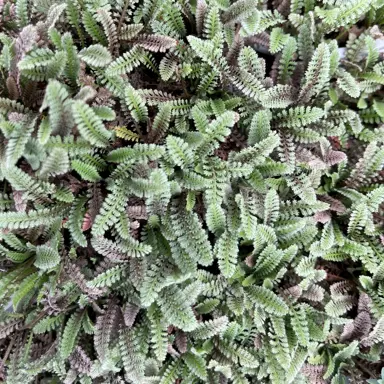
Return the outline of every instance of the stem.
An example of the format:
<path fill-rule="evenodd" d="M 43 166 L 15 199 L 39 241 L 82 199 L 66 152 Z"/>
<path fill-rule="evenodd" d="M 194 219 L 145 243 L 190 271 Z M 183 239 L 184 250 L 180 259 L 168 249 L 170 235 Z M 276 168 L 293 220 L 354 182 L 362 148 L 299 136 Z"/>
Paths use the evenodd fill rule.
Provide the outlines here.
<path fill-rule="evenodd" d="M 181 82 L 185 97 L 188 98 L 192 97 L 191 96 L 188 91 L 186 85 L 185 80 L 182 78 L 181 77 Z"/>
<path fill-rule="evenodd" d="M 359 368 L 360 369 L 365 372 L 365 373 L 369 375 L 369 378 L 373 378 L 376 379 L 377 377 L 376 375 L 363 365 L 359 362 L 355 360 L 355 363 Z"/>
<path fill-rule="evenodd" d="M 338 42 L 342 37 L 343 39 L 344 35 L 348 34 L 349 29 L 345 28 L 344 30 L 339 33 L 339 35 L 335 38 Z"/>
<path fill-rule="evenodd" d="M 127 10 L 129 5 L 129 0 L 126 0 L 122 12 L 117 28 L 117 36 L 119 36 L 123 21 L 126 15 Z"/>
<path fill-rule="evenodd" d="M 138 123 L 137 122 L 133 123 L 135 124 L 135 129 L 139 136 L 141 140 L 143 140 L 145 143 L 145 139 L 141 129 Z"/>
<path fill-rule="evenodd" d="M 29 329 L 31 328 L 47 314 L 47 313 L 48 312 L 44 311 L 40 313 L 34 320 L 29 323 L 24 325 L 21 329 Z"/>
<path fill-rule="evenodd" d="M 91 305 L 95 312 L 100 314 L 104 314 L 106 312 L 98 306 L 95 302 L 92 302 Z"/>
<path fill-rule="evenodd" d="M 10 354 L 15 341 L 15 336 L 13 336 L 8 346 L 4 356 L 3 359 L 3 363 L 5 366 L 5 363 L 8 358 L 9 354 Z"/>
<path fill-rule="evenodd" d="M 340 276 L 339 276 L 326 272 L 327 273 L 327 277 L 326 280 L 328 280 L 328 278 L 334 279 L 335 280 L 339 280 L 341 281 L 346 280 L 346 279 Z"/>

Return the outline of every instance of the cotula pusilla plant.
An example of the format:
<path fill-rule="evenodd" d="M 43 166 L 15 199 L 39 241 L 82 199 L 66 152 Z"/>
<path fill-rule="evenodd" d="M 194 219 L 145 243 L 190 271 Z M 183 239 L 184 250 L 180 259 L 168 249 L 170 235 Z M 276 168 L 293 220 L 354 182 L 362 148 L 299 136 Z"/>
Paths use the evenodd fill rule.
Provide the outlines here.
<path fill-rule="evenodd" d="M 383 220 L 384 60 L 378 49 L 384 17 L 383 0 L 196 0 L 0 0 L 0 178 L 1 182 L 0 243 L 0 375 L 5 383 L 97 383 L 170 384 L 227 383 L 240 384 L 361 383 L 379 377 L 384 337 L 384 250 L 381 237 Z"/>

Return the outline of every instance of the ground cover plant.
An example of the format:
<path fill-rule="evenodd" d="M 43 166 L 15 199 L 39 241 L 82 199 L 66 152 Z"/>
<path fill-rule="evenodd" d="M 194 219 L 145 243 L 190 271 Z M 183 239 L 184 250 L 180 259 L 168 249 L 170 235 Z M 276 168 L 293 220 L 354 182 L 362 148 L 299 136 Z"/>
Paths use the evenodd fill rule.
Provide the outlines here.
<path fill-rule="evenodd" d="M 174 384 L 223 383 L 323 384 L 381 382 L 384 323 L 383 169 L 384 159 L 384 62 L 379 43 L 383 41 L 384 5 L 383 0 L 196 0 L 0 0 L 0 378 L 7 383 L 145 383 Z"/>

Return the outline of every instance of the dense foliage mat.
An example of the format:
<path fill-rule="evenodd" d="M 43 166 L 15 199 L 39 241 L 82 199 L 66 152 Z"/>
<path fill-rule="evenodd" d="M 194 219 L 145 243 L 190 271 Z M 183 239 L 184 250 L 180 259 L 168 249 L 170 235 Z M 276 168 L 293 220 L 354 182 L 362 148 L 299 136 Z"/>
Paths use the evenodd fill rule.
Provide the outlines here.
<path fill-rule="evenodd" d="M 0 208 L 0 357 L 0 375 L 6 383 L 131 383 L 135 384 L 262 383 L 361 383 L 379 378 L 384 337 L 384 249 L 380 235 L 383 222 L 384 104 L 383 98 L 384 62 L 379 50 L 384 12 L 383 0 L 237 0 L 200 0 L 196 2 L 179 0 L 0 0 Z"/>

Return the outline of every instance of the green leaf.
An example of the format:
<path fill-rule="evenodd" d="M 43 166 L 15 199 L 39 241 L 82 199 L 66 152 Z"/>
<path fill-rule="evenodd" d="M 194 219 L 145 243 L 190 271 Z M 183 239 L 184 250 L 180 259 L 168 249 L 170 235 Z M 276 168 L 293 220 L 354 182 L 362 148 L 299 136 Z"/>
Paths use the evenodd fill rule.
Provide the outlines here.
<path fill-rule="evenodd" d="M 283 300 L 270 290 L 260 286 L 252 286 L 247 289 L 247 293 L 250 298 L 255 305 L 262 307 L 266 311 L 271 314 L 278 316 L 285 316 L 288 312 L 288 307 Z"/>
<path fill-rule="evenodd" d="M 46 208 L 37 210 L 31 210 L 27 213 L 23 212 L 0 212 L 0 228 L 17 229 L 22 229 L 38 227 L 42 225 L 48 225 L 52 223 L 57 220 L 57 217 L 65 212 L 65 208 L 59 206 L 50 209 Z"/>
<path fill-rule="evenodd" d="M 236 268 L 238 260 L 238 243 L 237 236 L 226 231 L 220 236 L 215 246 L 215 250 L 216 256 L 218 260 L 220 270 L 224 277 L 229 278 L 235 273 Z"/>
<path fill-rule="evenodd" d="M 35 121 L 34 119 L 32 122 L 22 124 L 18 129 L 12 132 L 10 138 L 6 147 L 5 157 L 7 166 L 11 166 L 15 164 L 23 155 L 28 141 L 34 129 Z"/>
<path fill-rule="evenodd" d="M 85 312 L 84 310 L 80 312 L 73 313 L 67 322 L 64 329 L 62 336 L 61 342 L 59 347 L 61 358 L 67 358 L 71 354 L 75 347 L 76 340 L 80 331 L 82 324 L 82 320 Z"/>
<path fill-rule="evenodd" d="M 89 106 L 85 102 L 78 100 L 74 102 L 72 107 L 74 118 L 80 133 L 84 138 L 92 144 L 98 147 L 104 147 L 108 145 L 109 140 L 112 136 L 111 132 L 106 129 L 101 120 Z"/>
<path fill-rule="evenodd" d="M 132 86 L 128 85 L 125 89 L 125 101 L 128 107 L 131 112 L 133 118 L 138 122 L 142 122 L 148 120 L 148 110 L 145 104 L 143 99 L 138 91 L 133 88 Z"/>
<path fill-rule="evenodd" d="M 186 364 L 191 371 L 202 380 L 205 380 L 207 377 L 206 361 L 203 357 L 196 354 L 190 353 L 192 352 L 188 352 L 182 356 Z"/>
<path fill-rule="evenodd" d="M 376 99 L 374 99 L 373 102 L 373 107 L 376 112 L 380 117 L 384 118 L 384 102 L 381 102 Z"/>
<path fill-rule="evenodd" d="M 343 90 L 350 96 L 354 98 L 358 98 L 360 95 L 360 90 L 358 82 L 355 79 L 351 74 L 344 70 L 340 69 L 338 70 L 339 77 L 337 81 L 338 86 Z"/>
<path fill-rule="evenodd" d="M 45 270 L 51 269 L 52 268 L 56 266 L 60 263 L 60 256 L 57 250 L 54 249 L 49 246 L 45 245 L 41 245 L 36 247 L 36 259 L 34 265 L 40 269 Z"/>
<path fill-rule="evenodd" d="M 112 60 L 111 54 L 108 49 L 99 44 L 94 44 L 96 45 L 91 45 L 84 49 L 79 52 L 79 57 L 85 62 L 91 66 L 99 68 L 106 67 Z"/>
<path fill-rule="evenodd" d="M 54 176 L 64 174 L 68 172 L 69 168 L 69 159 L 68 154 L 66 150 L 62 148 L 54 148 L 47 158 L 44 162 L 40 170 L 39 175 L 43 178 L 49 176 Z"/>
<path fill-rule="evenodd" d="M 148 310 L 148 316 L 150 321 L 151 331 L 151 341 L 152 347 L 156 356 L 157 360 L 161 362 L 165 360 L 167 353 L 168 343 L 166 322 L 159 308 L 153 304 Z"/>
<path fill-rule="evenodd" d="M 19 284 L 18 289 L 14 296 L 12 297 L 12 301 L 14 310 L 16 310 L 18 303 L 31 292 L 36 288 L 38 287 L 38 284 L 36 284 L 40 278 L 40 277 L 37 271 L 36 273 L 32 274 L 27 277 Z"/>

